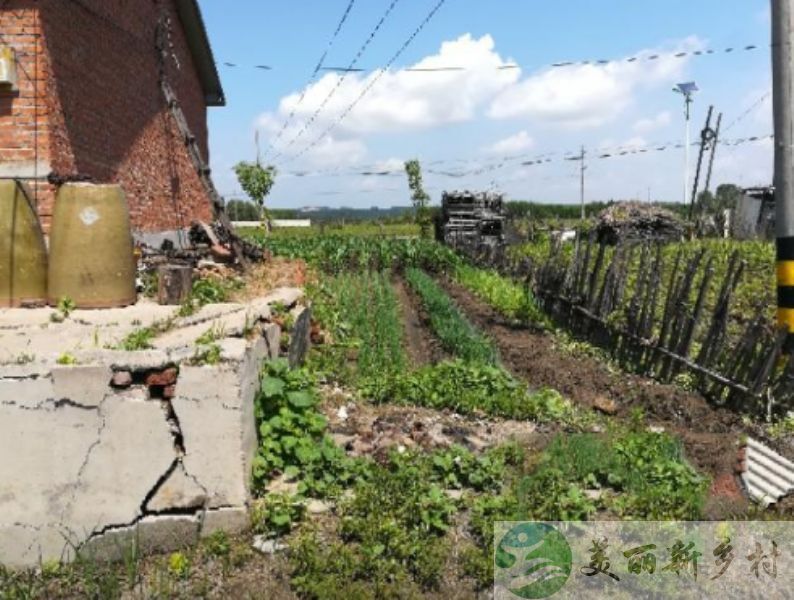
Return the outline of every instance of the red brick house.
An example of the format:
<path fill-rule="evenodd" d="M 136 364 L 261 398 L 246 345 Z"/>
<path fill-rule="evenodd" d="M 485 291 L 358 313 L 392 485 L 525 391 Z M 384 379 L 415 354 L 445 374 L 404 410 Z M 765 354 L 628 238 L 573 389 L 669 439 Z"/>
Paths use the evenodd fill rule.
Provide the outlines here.
<path fill-rule="evenodd" d="M 121 184 L 127 195 L 134 229 L 139 232 L 171 231 L 188 227 L 193 219 L 211 220 L 213 204 L 195 167 L 160 85 L 160 70 L 175 92 L 204 161 L 208 163 L 207 107 L 224 106 L 224 95 L 197 0 L 0 0 L 0 178 L 17 177 L 30 181 L 35 190 L 38 211 L 45 229 L 49 227 L 57 185 L 65 180 L 76 179 Z M 2 56 L 16 76 L 3 76 Z M 159 48 L 166 45 L 166 57 Z"/>

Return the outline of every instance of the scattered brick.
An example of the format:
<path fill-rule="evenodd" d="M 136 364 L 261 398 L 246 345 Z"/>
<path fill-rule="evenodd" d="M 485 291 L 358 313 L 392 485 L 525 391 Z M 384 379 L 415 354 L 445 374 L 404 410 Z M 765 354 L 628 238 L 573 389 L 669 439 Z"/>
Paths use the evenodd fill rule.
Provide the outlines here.
<path fill-rule="evenodd" d="M 133 377 L 131 372 L 127 371 L 116 371 L 113 375 L 111 381 L 111 386 L 117 388 L 125 388 L 130 387 L 133 383 Z"/>
<path fill-rule="evenodd" d="M 170 385 L 163 388 L 162 395 L 163 399 L 169 400 L 174 398 L 176 394 L 176 385 Z"/>
<path fill-rule="evenodd" d="M 172 367 L 161 371 L 153 371 L 148 374 L 145 381 L 146 385 L 150 387 L 160 387 L 171 386 L 176 383 L 178 374 L 177 369 Z"/>
<path fill-rule="evenodd" d="M 593 405 L 595 409 L 607 415 L 615 415 L 618 411 L 617 403 L 613 400 L 602 396 L 597 398 L 595 400 Z"/>

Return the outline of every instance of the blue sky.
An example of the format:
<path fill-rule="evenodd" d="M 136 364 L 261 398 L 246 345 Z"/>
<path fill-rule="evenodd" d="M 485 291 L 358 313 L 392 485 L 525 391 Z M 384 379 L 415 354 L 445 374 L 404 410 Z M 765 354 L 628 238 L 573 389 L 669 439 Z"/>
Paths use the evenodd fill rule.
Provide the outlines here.
<path fill-rule="evenodd" d="M 426 170 L 426 184 L 436 202 L 444 189 L 498 187 L 512 198 L 552 202 L 577 202 L 579 193 L 577 163 L 563 160 L 564 153 L 584 145 L 593 156 L 602 148 L 644 148 L 660 142 L 683 139 L 682 100 L 670 91 L 675 82 L 694 79 L 701 87 L 693 113 L 693 133 L 701 128 L 709 103 L 723 112 L 726 126 L 754 104 L 758 106 L 725 134 L 727 139 L 772 133 L 770 100 L 758 101 L 770 91 L 769 0 L 555 0 L 448 0 L 422 32 L 329 136 L 321 136 L 363 91 L 438 0 L 399 0 L 357 65 L 368 71 L 348 75 L 304 135 L 298 135 L 341 76 L 323 72 L 308 89 L 307 83 L 349 0 L 298 0 L 283 2 L 200 0 L 228 99 L 228 106 L 210 111 L 211 154 L 216 183 L 224 195 L 239 195 L 231 165 L 255 157 L 254 134 L 258 129 L 266 162 L 278 152 L 265 153 L 302 93 L 306 93 L 277 148 L 284 151 L 274 162 L 281 172 L 270 200 L 272 207 L 329 206 L 388 206 L 409 203 L 405 176 L 368 177 L 348 175 L 365 167 L 396 170 L 404 159 L 420 157 Z M 636 197 L 678 201 L 682 195 L 683 150 L 670 151 L 588 162 L 587 197 L 592 200 Z M 715 180 L 750 185 L 769 183 L 773 150 L 770 141 L 718 149 Z M 357 0 L 324 64 L 344 67 L 350 62 L 392 0 Z M 661 60 L 549 69 L 548 64 L 570 60 L 623 58 L 661 53 Z M 760 49 L 692 58 L 671 58 L 673 52 L 748 46 L 757 44 Z M 467 71 L 447 73 L 402 72 L 403 68 L 416 66 L 467 65 Z M 521 168 L 520 161 L 555 152 L 548 164 Z M 504 156 L 519 157 L 499 169 L 477 173 L 484 166 L 499 164 Z M 469 174 L 456 178 L 433 174 L 430 170 Z M 317 139 L 317 145 L 295 159 L 291 158 Z M 519 64 L 522 70 L 495 68 L 507 64 Z M 257 63 L 273 66 L 271 71 L 256 70 Z M 307 177 L 291 176 L 297 171 L 313 174 Z"/>

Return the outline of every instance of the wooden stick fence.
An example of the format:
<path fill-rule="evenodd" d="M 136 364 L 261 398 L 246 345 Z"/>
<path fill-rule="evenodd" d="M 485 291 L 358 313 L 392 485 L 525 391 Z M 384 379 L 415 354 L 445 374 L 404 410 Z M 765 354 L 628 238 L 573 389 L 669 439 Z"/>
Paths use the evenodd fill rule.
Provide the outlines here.
<path fill-rule="evenodd" d="M 667 266 L 661 244 L 627 243 L 612 249 L 591 237 L 577 241 L 571 258 L 567 259 L 560 244 L 553 244 L 548 258 L 539 265 L 513 264 L 501 249 L 464 246 L 457 249 L 477 263 L 497 269 L 504 274 L 524 280 L 544 309 L 556 322 L 577 335 L 608 349 L 625 366 L 668 383 L 684 375 L 689 375 L 689 383 L 716 404 L 743 412 L 767 415 L 794 409 L 794 357 L 788 358 L 784 351 L 787 333 L 774 327 L 762 313 L 744 324 L 730 313 L 731 299 L 747 269 L 737 252 L 732 255 L 724 272 L 717 281 L 713 257 L 702 249 L 692 257 L 685 257 L 681 249 Z M 713 305 L 709 306 L 708 297 L 714 297 Z"/>

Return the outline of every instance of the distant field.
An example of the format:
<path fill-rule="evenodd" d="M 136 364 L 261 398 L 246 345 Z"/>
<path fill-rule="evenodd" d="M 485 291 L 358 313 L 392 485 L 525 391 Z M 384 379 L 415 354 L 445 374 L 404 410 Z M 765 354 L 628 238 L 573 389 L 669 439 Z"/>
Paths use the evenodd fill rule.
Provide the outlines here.
<path fill-rule="evenodd" d="M 375 236 L 398 237 L 417 237 L 420 233 L 419 227 L 414 224 L 385 224 L 381 225 L 371 222 L 344 224 L 326 224 L 322 223 L 314 224 L 309 228 L 291 228 L 275 229 L 272 233 L 272 237 L 279 238 L 311 237 L 324 234 L 340 235 L 362 237 Z M 238 233 L 248 238 L 261 238 L 263 230 L 256 228 L 241 228 Z"/>

